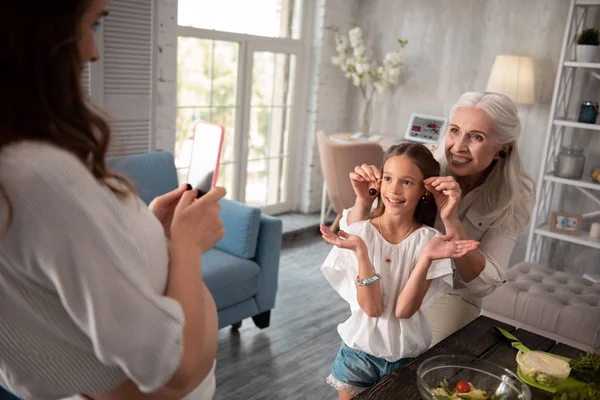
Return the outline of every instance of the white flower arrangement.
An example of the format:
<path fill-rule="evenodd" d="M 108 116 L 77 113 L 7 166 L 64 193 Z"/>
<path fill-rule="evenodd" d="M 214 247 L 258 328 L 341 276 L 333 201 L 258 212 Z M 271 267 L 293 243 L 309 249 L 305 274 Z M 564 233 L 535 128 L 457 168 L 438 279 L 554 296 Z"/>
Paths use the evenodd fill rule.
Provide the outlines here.
<path fill-rule="evenodd" d="M 359 88 L 364 103 L 362 132 L 368 133 L 369 127 L 370 111 L 374 94 L 382 92 L 389 87 L 398 84 L 402 63 L 403 55 L 402 51 L 390 52 L 385 55 L 380 66 L 367 55 L 363 39 L 363 33 L 361 27 L 354 27 L 348 31 L 348 37 L 340 33 L 339 29 L 335 29 L 335 37 L 337 54 L 331 58 L 333 64 L 340 67 L 347 79 L 351 80 L 353 85 Z M 397 39 L 401 49 L 408 43 L 404 40 Z"/>

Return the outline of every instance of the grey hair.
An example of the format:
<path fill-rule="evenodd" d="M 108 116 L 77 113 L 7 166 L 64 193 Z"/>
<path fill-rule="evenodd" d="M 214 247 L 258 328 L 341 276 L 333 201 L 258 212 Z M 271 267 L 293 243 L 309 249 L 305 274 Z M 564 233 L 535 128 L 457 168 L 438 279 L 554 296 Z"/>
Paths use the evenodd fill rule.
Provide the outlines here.
<path fill-rule="evenodd" d="M 450 115 L 450 121 L 459 107 L 473 107 L 483 110 L 491 119 L 500 144 L 513 143 L 506 158 L 493 161 L 493 166 L 481 187 L 485 204 L 490 208 L 491 212 L 483 217 L 485 222 L 491 228 L 510 235 L 518 235 L 529 222 L 530 218 L 530 208 L 535 199 L 534 182 L 525 171 L 520 158 L 517 142 L 521 132 L 521 124 L 516 106 L 510 98 L 500 93 L 468 92 L 461 96 L 452 109 Z M 436 150 L 436 158 L 440 163 L 442 175 L 450 175 L 448 164 L 445 154 L 444 142 L 446 137 L 445 133 L 440 145 Z"/>

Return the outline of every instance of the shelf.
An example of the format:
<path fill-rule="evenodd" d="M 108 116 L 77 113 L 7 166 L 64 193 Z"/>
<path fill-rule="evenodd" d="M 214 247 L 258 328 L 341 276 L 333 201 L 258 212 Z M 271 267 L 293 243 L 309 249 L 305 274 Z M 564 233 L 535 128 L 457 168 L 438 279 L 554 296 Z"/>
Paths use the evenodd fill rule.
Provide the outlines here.
<path fill-rule="evenodd" d="M 576 5 L 579 6 L 600 6 L 600 0 L 576 0 Z"/>
<path fill-rule="evenodd" d="M 571 120 L 568 120 L 556 119 L 552 122 L 557 126 L 561 126 L 590 130 L 595 130 L 600 131 L 600 124 L 583 123 Z"/>
<path fill-rule="evenodd" d="M 535 233 L 542 236 L 556 239 L 585 246 L 600 249 L 600 239 L 594 239 L 589 236 L 589 232 L 582 231 L 580 236 L 575 236 L 558 233 L 550 231 L 548 224 L 543 226 L 535 229 Z"/>
<path fill-rule="evenodd" d="M 584 68 L 596 69 L 600 69 L 600 63 L 577 62 L 575 62 L 577 61 L 568 61 L 564 62 L 564 67 Z"/>
<path fill-rule="evenodd" d="M 569 179 L 557 177 L 553 175 L 553 172 L 550 172 L 544 176 L 544 180 L 547 181 L 558 183 L 565 185 L 573 186 L 590 189 L 592 190 L 596 190 L 600 191 L 600 183 L 595 183 L 591 181 Z"/>
<path fill-rule="evenodd" d="M 600 283 L 600 273 L 587 273 L 583 275 L 583 278 L 593 282 L 596 283 Z"/>

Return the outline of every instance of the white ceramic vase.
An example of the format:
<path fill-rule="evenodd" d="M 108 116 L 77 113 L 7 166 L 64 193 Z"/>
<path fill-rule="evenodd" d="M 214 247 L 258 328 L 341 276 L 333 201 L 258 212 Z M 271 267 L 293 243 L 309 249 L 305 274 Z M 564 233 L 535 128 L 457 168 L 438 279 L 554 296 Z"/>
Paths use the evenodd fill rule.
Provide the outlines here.
<path fill-rule="evenodd" d="M 592 63 L 596 61 L 599 46 L 587 45 L 576 45 L 576 62 L 585 62 Z"/>

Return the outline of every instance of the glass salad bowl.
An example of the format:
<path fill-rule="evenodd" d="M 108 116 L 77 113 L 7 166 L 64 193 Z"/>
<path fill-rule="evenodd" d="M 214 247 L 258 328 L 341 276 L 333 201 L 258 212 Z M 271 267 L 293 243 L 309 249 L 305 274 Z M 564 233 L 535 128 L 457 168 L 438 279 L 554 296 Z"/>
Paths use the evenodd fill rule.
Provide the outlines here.
<path fill-rule="evenodd" d="M 500 366 L 488 361 L 466 356 L 450 355 L 432 357 L 426 360 L 417 369 L 417 387 L 423 399 L 428 400 L 449 400 L 464 399 L 466 394 L 470 400 L 531 400 L 531 393 L 527 385 L 520 381 L 516 374 Z"/>

